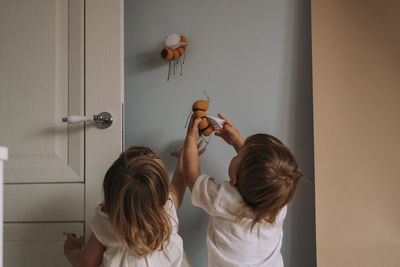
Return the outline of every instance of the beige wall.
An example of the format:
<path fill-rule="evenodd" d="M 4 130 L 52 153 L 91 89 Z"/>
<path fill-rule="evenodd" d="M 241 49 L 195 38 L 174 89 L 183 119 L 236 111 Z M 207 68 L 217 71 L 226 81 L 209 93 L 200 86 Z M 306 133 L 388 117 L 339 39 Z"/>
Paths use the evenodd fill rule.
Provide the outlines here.
<path fill-rule="evenodd" d="M 315 159 L 316 209 L 317 245 L 317 262 L 319 267 L 332 266 L 400 266 L 400 1 L 344 0 L 312 0 L 312 37 L 313 59 Z"/>

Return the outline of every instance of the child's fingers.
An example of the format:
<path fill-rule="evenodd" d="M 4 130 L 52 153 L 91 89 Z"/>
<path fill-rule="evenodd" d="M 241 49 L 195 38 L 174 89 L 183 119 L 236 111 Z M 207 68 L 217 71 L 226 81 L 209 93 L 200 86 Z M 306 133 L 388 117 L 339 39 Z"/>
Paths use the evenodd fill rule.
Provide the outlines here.
<path fill-rule="evenodd" d="M 223 123 L 222 130 L 220 131 L 225 131 L 230 129 L 233 128 L 233 125 L 230 123 L 226 121 Z"/>
<path fill-rule="evenodd" d="M 205 147 L 200 150 L 198 150 L 198 154 L 199 156 L 203 154 L 206 150 L 206 147 Z M 202 140 L 200 140 L 197 144 L 197 149 L 200 149 L 201 145 L 205 142 Z"/>
<path fill-rule="evenodd" d="M 198 119 L 195 119 L 193 123 L 193 127 L 191 128 L 198 130 L 198 126 L 201 120 L 201 118 L 196 118 Z"/>
<path fill-rule="evenodd" d="M 215 126 L 214 129 L 216 131 L 220 131 L 223 129 L 221 127 L 217 126 Z"/>
<path fill-rule="evenodd" d="M 178 150 L 170 153 L 171 156 L 179 158 L 177 157 L 179 157 L 181 152 L 182 152 L 182 148 Z"/>
<path fill-rule="evenodd" d="M 199 149 L 204 142 L 201 138 L 200 142 L 197 143 L 197 148 Z"/>
<path fill-rule="evenodd" d="M 215 131 L 215 135 L 221 137 L 223 137 L 227 132 L 227 127 L 229 126 L 224 126 L 223 128 L 218 131 Z"/>
<path fill-rule="evenodd" d="M 226 122 L 224 123 L 227 123 L 231 125 L 232 125 L 232 122 L 227 118 L 220 113 L 217 115 Z"/>
<path fill-rule="evenodd" d="M 75 233 L 68 233 L 67 235 L 67 239 L 76 239 L 76 237 Z"/>
<path fill-rule="evenodd" d="M 202 149 L 198 151 L 198 155 L 200 156 L 206 151 L 206 147 L 202 148 Z"/>
<path fill-rule="evenodd" d="M 216 131 L 215 134 L 217 136 L 221 136 L 222 135 L 221 131 Z"/>

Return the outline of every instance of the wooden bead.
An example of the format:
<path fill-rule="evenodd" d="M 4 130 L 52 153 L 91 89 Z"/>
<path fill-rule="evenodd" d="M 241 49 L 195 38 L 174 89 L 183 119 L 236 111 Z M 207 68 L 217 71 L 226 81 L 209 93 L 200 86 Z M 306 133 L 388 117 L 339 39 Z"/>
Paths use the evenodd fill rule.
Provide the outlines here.
<path fill-rule="evenodd" d="M 188 45 L 188 42 L 186 38 L 182 35 L 180 37 L 180 42 L 184 42 L 185 44 L 181 46 L 185 49 L 186 49 Z"/>
<path fill-rule="evenodd" d="M 207 111 L 209 107 L 209 102 L 205 100 L 199 100 L 195 102 L 194 102 L 192 106 L 192 110 L 194 111 L 196 110 L 200 110 Z"/>
<path fill-rule="evenodd" d="M 206 129 L 206 130 L 201 133 L 202 135 L 207 136 L 211 135 L 214 131 L 213 127 L 210 125 L 210 127 Z"/>
<path fill-rule="evenodd" d="M 197 119 L 198 117 L 202 118 L 202 119 L 199 124 L 199 131 L 201 135 L 207 136 L 211 135 L 213 133 L 214 129 L 207 119 L 207 115 L 206 111 L 208 110 L 209 106 L 209 102 L 205 100 L 199 100 L 195 102 L 194 102 L 192 106 L 192 108 L 193 112 Z"/>
<path fill-rule="evenodd" d="M 176 49 L 178 52 L 180 57 L 183 56 L 184 52 L 185 51 L 183 47 L 181 47 L 183 46 L 179 47 Z"/>
<path fill-rule="evenodd" d="M 197 110 L 193 112 L 195 113 L 194 114 L 196 118 L 198 118 L 207 117 L 207 113 L 205 111 L 201 110 Z"/>
<path fill-rule="evenodd" d="M 168 60 L 172 60 L 174 56 L 174 53 L 172 49 L 168 48 L 163 48 L 165 49 L 162 49 L 161 53 L 161 57 L 164 59 Z"/>
<path fill-rule="evenodd" d="M 173 60 L 175 60 L 179 58 L 180 56 L 179 52 L 175 49 L 176 50 L 172 50 L 173 52 Z"/>

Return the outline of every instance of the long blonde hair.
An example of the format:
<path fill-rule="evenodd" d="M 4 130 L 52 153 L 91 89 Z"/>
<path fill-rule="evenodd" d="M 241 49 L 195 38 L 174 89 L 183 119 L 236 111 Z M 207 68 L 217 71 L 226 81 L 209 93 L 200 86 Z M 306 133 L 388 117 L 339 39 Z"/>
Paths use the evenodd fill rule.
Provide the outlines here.
<path fill-rule="evenodd" d="M 108 170 L 105 176 L 103 184 L 104 196 L 103 210 L 108 215 L 117 237 L 121 242 L 133 250 L 138 255 L 145 256 L 157 250 L 162 250 L 167 246 L 172 232 L 172 228 L 169 216 L 164 209 L 169 193 L 168 188 L 169 180 L 166 168 L 156 153 L 146 147 L 133 146 L 122 152 L 119 157 Z"/>

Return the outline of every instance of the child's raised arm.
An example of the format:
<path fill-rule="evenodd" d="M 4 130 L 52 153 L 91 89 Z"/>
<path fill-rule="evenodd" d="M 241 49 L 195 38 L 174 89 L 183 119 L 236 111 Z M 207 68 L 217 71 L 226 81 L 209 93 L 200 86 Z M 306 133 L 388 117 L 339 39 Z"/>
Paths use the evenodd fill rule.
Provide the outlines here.
<path fill-rule="evenodd" d="M 200 165 L 199 156 L 197 150 L 197 142 L 200 137 L 199 132 L 198 126 L 201 118 L 195 119 L 193 115 L 192 116 L 188 129 L 186 138 L 184 143 L 183 152 L 183 165 L 184 175 L 186 178 L 187 183 L 190 190 L 191 191 L 197 179 L 201 175 L 200 169 Z"/>
<path fill-rule="evenodd" d="M 173 156 L 178 158 L 178 161 L 171 181 L 170 188 L 170 192 L 172 192 L 172 195 L 174 199 L 174 202 L 177 212 L 182 202 L 187 184 L 186 180 L 184 176 L 183 165 L 183 148 L 181 148 L 181 149 L 170 154 Z M 206 148 L 205 147 L 200 150 L 199 150 L 202 144 L 203 144 L 203 140 L 201 140 L 197 145 L 198 154 L 199 156 L 203 154 L 206 150 Z"/>
<path fill-rule="evenodd" d="M 227 118 L 221 114 L 218 114 L 219 117 L 225 121 L 223 128 L 219 129 L 215 132 L 215 135 L 220 137 L 224 139 L 227 143 L 233 146 L 237 153 L 239 149 L 244 143 L 244 139 L 234 124 Z"/>

